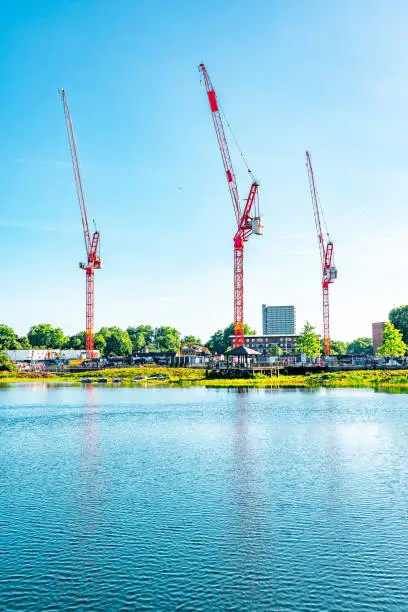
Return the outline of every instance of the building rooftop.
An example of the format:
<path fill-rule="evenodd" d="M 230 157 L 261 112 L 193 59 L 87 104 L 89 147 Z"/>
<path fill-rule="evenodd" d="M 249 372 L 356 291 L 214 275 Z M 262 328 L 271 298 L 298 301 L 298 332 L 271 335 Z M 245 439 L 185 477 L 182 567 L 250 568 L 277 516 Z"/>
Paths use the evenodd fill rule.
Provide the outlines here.
<path fill-rule="evenodd" d="M 284 336 L 290 337 L 294 337 L 299 336 L 299 334 L 291 333 L 279 333 L 267 334 L 261 333 L 263 334 L 252 334 L 244 335 L 244 338 L 249 338 L 266 337 L 264 338 L 272 337 L 270 338 L 279 337 L 286 337 Z M 234 333 L 228 337 L 232 338 L 234 337 Z"/>
<path fill-rule="evenodd" d="M 240 346 L 235 348 L 229 351 L 228 354 L 229 355 L 235 356 L 240 355 L 258 355 L 262 354 L 255 350 L 242 345 Z"/>

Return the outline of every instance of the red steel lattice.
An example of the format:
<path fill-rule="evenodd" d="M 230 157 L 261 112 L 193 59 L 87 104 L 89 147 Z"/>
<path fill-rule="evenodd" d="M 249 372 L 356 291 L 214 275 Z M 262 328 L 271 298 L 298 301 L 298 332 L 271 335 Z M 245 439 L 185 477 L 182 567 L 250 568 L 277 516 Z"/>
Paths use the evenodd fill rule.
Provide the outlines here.
<path fill-rule="evenodd" d="M 94 270 L 102 268 L 102 261 L 100 255 L 100 232 L 96 230 L 91 237 L 90 233 L 79 165 L 75 136 L 71 117 L 65 90 L 61 89 L 61 94 L 72 161 L 77 194 L 80 210 L 85 243 L 87 259 L 86 263 L 79 263 L 80 267 L 86 271 L 86 351 L 91 358 L 94 357 Z"/>
<path fill-rule="evenodd" d="M 322 296 L 323 318 L 323 348 L 325 357 L 330 355 L 330 319 L 329 296 L 329 286 L 337 277 L 337 270 L 334 265 L 334 244 L 330 239 L 327 232 L 327 242 L 323 235 L 321 217 L 322 217 L 320 204 L 317 191 L 313 169 L 309 152 L 306 150 L 306 164 L 312 201 L 320 254 L 322 273 Z"/>
<path fill-rule="evenodd" d="M 200 64 L 199 68 L 203 75 L 209 103 L 220 151 L 237 223 L 237 228 L 234 239 L 234 347 L 244 345 L 244 244 L 252 233 L 263 234 L 263 225 L 261 217 L 251 215 L 255 202 L 259 185 L 254 178 L 243 212 L 241 208 L 239 194 L 235 176 L 216 93 L 204 64 Z M 254 230 L 253 220 L 256 224 Z"/>

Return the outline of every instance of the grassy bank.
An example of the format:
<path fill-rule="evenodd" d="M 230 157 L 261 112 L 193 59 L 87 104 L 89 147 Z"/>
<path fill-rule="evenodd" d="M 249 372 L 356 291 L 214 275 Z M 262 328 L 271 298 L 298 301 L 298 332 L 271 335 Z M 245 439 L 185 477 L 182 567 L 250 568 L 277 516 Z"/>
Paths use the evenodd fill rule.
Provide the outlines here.
<path fill-rule="evenodd" d="M 258 376 L 254 379 L 212 380 L 205 379 L 205 373 L 202 369 L 166 368 L 147 366 L 142 368 L 117 368 L 84 373 L 72 373 L 61 375 L 46 373 L 12 373 L 0 372 L 0 382 L 39 382 L 39 381 L 80 383 L 81 379 L 85 376 L 95 380 L 100 377 L 106 377 L 110 385 L 112 378 L 121 378 L 124 384 L 129 384 L 137 376 L 144 376 L 151 377 L 161 374 L 169 378 L 162 380 L 142 380 L 131 384 L 147 386 L 164 385 L 166 386 L 187 385 L 221 388 L 236 387 L 253 387 L 257 388 L 280 387 L 316 388 L 320 387 L 339 388 L 351 387 L 408 389 L 408 370 L 402 370 L 389 371 L 385 370 L 368 371 L 362 370 L 347 372 L 325 373 L 306 375 L 293 375 L 274 377 Z"/>
<path fill-rule="evenodd" d="M 146 366 L 147 367 L 127 368 L 111 368 L 103 370 L 79 372 L 62 374 L 26 372 L 16 373 L 0 372 L 0 381 L 7 382 L 23 382 L 46 381 L 75 382 L 79 383 L 84 377 L 97 381 L 97 379 L 102 377 L 107 378 L 110 383 L 113 378 L 121 378 L 123 382 L 131 382 L 135 377 L 140 376 L 151 377 L 161 375 L 165 376 L 167 380 L 143 380 L 138 382 L 153 384 L 192 382 L 200 381 L 205 378 L 205 371 L 201 369 L 175 368 L 169 368 Z"/>
<path fill-rule="evenodd" d="M 362 370 L 342 372 L 324 373 L 305 375 L 283 375 L 271 378 L 267 377 L 261 377 L 250 380 L 208 380 L 200 381 L 196 384 L 211 387 L 237 387 L 241 386 L 250 387 L 281 387 L 316 388 L 322 387 L 331 388 L 394 388 L 408 391 L 408 370 L 397 370 L 393 371 L 385 370 L 372 371 Z"/>
<path fill-rule="evenodd" d="M 335 387 L 339 388 L 346 387 L 397 387 L 401 388 L 406 387 L 408 390 L 408 370 L 359 370 L 353 371 L 327 373 L 315 374 L 307 377 L 307 386 L 322 387 Z"/>

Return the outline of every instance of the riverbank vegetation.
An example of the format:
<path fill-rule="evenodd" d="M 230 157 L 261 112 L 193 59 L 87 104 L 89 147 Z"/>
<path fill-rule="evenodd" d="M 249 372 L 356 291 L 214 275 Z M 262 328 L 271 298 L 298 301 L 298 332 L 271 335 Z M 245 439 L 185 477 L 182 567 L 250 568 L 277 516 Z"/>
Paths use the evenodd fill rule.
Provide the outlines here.
<path fill-rule="evenodd" d="M 190 368 L 166 368 L 146 366 L 137 368 L 114 368 L 83 373 L 69 373 L 63 374 L 26 372 L 0 372 L 0 382 L 60 382 L 75 383 L 79 384 L 84 377 L 88 378 L 97 384 L 97 379 L 105 377 L 110 385 L 113 378 L 121 379 L 122 384 L 146 385 L 177 386 L 189 385 L 219 388 L 233 387 L 278 388 L 286 387 L 307 388 L 317 388 L 321 387 L 334 388 L 355 388 L 359 387 L 370 388 L 393 388 L 408 389 L 408 370 L 363 370 L 344 372 L 326 372 L 318 374 L 303 375 L 257 376 L 253 379 L 205 379 L 205 370 Z M 147 377 L 135 381 L 135 377 Z"/>

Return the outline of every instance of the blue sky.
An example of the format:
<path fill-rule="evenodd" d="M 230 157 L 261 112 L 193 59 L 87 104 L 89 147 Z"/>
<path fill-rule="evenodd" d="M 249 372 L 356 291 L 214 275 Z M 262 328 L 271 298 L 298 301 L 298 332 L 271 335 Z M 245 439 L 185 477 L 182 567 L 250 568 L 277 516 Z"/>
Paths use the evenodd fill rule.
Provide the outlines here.
<path fill-rule="evenodd" d="M 406 264 L 406 229 L 408 222 L 407 126 L 408 4 L 403 0 L 329 0 L 209 1 L 203 4 L 179 1 L 87 0 L 20 1 L 0 0 L 0 109 L 2 122 L 0 156 L 0 240 L 2 303 L 0 319 L 23 334 L 36 322 L 50 322 L 71 333 L 84 328 L 84 274 L 77 267 L 85 255 L 59 90 L 65 86 L 75 127 L 87 204 L 102 234 L 103 271 L 96 273 L 96 325 L 167 324 L 206 340 L 213 331 L 232 321 L 232 276 L 234 217 L 206 98 L 196 66 L 205 61 L 231 125 L 261 185 L 261 207 L 265 220 L 265 236 L 252 238 L 246 247 L 246 321 L 261 332 L 261 304 L 296 304 L 299 328 L 307 318 L 321 330 L 321 301 L 319 259 L 304 159 L 304 149 L 310 149 L 326 219 L 334 243 L 339 277 L 331 289 L 332 338 L 348 340 L 371 333 L 371 321 L 384 320 L 393 306 L 408 303 L 408 270 Z M 241 194 L 245 198 L 250 185 L 245 171 L 231 143 Z"/>

